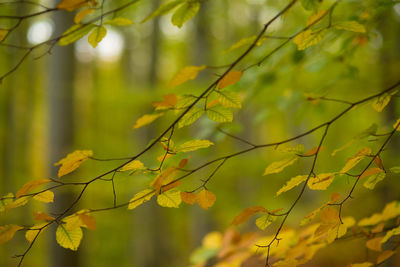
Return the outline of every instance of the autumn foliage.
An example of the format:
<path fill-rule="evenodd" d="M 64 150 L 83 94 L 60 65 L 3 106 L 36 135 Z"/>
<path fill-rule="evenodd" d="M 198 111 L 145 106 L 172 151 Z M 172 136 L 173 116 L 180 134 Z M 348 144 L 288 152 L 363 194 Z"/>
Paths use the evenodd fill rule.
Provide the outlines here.
<path fill-rule="evenodd" d="M 52 214 L 43 209 L 33 211 L 34 226 L 20 223 L 0 225 L 0 244 L 8 243 L 15 235 L 24 235 L 27 242 L 24 252 L 17 257 L 19 267 L 29 260 L 29 252 L 39 237 L 53 225 L 57 225 L 55 237 L 61 248 L 77 251 L 87 230 L 96 231 L 96 220 L 102 220 L 102 213 L 119 208 L 133 210 L 153 200 L 161 207 L 178 208 L 189 204 L 210 212 L 216 202 L 225 202 L 219 193 L 224 189 L 213 187 L 213 178 L 224 173 L 222 166 L 227 162 L 257 150 L 270 149 L 280 155 L 265 162 L 260 159 L 264 167 L 258 174 L 259 179 L 279 179 L 280 187 L 274 189 L 274 195 L 269 195 L 269 203 L 256 203 L 246 206 L 234 217 L 225 219 L 231 227 L 208 233 L 191 257 L 191 266 L 252 266 L 249 262 L 254 259 L 260 266 L 297 266 L 311 263 L 323 249 L 353 238 L 362 238 L 364 247 L 354 249 L 371 251 L 373 256 L 361 261 L 357 259 L 345 259 L 348 266 L 377 266 L 390 260 L 399 251 L 400 219 L 400 199 L 391 199 L 383 203 L 380 210 L 368 210 L 368 216 L 360 217 L 349 208 L 351 201 L 366 209 L 357 194 L 361 187 L 372 192 L 385 183 L 397 183 L 400 171 L 398 147 L 392 148 L 394 139 L 399 138 L 400 119 L 387 119 L 385 123 L 374 123 L 365 130 L 354 124 L 358 134 L 339 141 L 340 147 L 333 147 L 331 132 L 346 117 L 366 107 L 381 116 L 392 105 L 398 105 L 400 81 L 394 80 L 386 87 L 358 94 L 356 98 L 343 99 L 329 98 L 326 94 L 306 93 L 299 98 L 316 113 L 321 112 L 319 104 L 333 101 L 338 107 L 308 128 L 299 130 L 277 140 L 265 143 L 255 143 L 241 137 L 227 127 L 236 121 L 241 111 L 251 105 L 251 99 L 246 98 L 246 89 L 257 74 L 257 67 L 267 63 L 275 53 L 314 53 L 343 34 L 353 50 L 362 49 L 361 38 L 369 38 L 374 20 L 368 21 L 369 10 L 345 15 L 336 14 L 336 9 L 349 4 L 344 1 L 289 0 L 263 24 L 261 30 L 253 36 L 244 36 L 223 53 L 236 53 L 233 61 L 223 66 L 194 65 L 184 66 L 164 84 L 165 94 L 148 104 L 150 112 L 134 115 L 133 132 L 168 120 L 167 126 L 137 153 L 124 159 L 103 159 L 91 150 L 75 150 L 53 164 L 58 167 L 58 177 L 28 180 L 16 193 L 1 192 L 0 205 L 1 216 L 8 216 L 10 211 L 34 201 L 56 205 L 54 197 L 58 189 L 70 186 L 79 188 L 74 202 L 60 214 Z M 71 27 L 62 34 L 46 42 L 50 46 L 68 46 L 86 36 L 90 45 L 95 48 L 107 35 L 107 25 L 118 27 L 135 27 L 135 23 L 145 23 L 167 14 L 172 14 L 170 23 L 179 28 L 196 16 L 204 2 L 199 0 L 161 1 L 161 5 L 143 18 L 120 17 L 118 12 L 139 1 L 127 1 L 114 9 L 105 10 L 102 3 L 94 1 L 63 0 L 47 12 L 73 12 L 74 16 Z M 197 156 L 203 151 L 221 151 L 221 142 L 217 138 L 209 140 L 202 137 L 178 138 L 180 132 L 197 127 L 203 121 L 211 122 L 217 132 L 245 146 L 235 151 L 202 158 Z M 114 201 L 112 205 L 100 208 L 82 207 L 79 203 L 92 184 L 103 181 L 112 183 Z M 132 188 L 130 200 L 117 202 L 114 185 L 116 176 L 121 174 L 134 177 L 152 177 L 146 188 Z M 270 32 L 269 27 L 276 21 L 294 16 L 293 8 L 304 10 L 309 16 L 286 37 Z M 113 167 L 100 174 L 77 181 L 69 181 L 70 174 L 84 167 L 91 161 L 101 165 L 104 160 L 115 163 Z M 217 72 L 199 94 L 178 94 L 176 88 L 192 83 L 202 72 Z M 306 196 L 310 194 L 322 194 L 323 202 L 314 201 L 310 212 L 296 209 L 299 203 L 314 200 Z M 0 43 L 5 44 L 10 37 L 18 26 L 0 29 Z M 272 49 L 260 54 L 258 49 L 272 40 L 281 41 Z M 13 70 L 6 73 L 0 79 L 8 78 L 24 61 L 25 55 Z M 337 162 L 334 156 L 338 153 L 346 154 L 346 162 Z M 249 167 L 238 162 L 234 171 L 240 173 Z M 154 149 L 161 152 L 150 161 L 146 156 Z M 287 199 L 284 205 L 274 205 L 278 196 Z M 311 142 L 302 140 L 315 133 L 319 137 Z M 43 44 L 38 44 L 25 51 L 27 56 Z M 293 221 L 293 213 L 301 212 L 301 220 Z M 188 177 L 196 177 L 197 184 L 187 183 Z M 297 168 L 301 162 L 308 162 L 307 168 Z M 292 170 L 295 175 L 287 177 L 286 170 Z M 340 186 L 331 187 L 336 182 L 345 180 Z M 389 160 L 388 153 L 393 153 L 395 160 Z M 389 2 L 380 8 L 392 8 Z M 370 144 L 363 146 L 358 145 L 367 140 Z M 224 177 L 225 183 L 229 185 L 229 177 Z M 274 126 L 266 130 L 274 132 Z M 292 44 L 291 52 L 286 48 Z M 78 211 L 73 211 L 79 205 Z"/>

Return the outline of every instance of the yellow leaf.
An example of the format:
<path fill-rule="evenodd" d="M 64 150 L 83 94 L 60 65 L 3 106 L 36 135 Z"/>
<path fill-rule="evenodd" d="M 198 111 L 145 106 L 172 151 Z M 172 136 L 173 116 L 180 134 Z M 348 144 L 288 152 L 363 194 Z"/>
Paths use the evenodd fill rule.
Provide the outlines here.
<path fill-rule="evenodd" d="M 121 171 L 132 171 L 139 170 L 144 168 L 144 166 L 142 162 L 138 160 L 134 160 L 125 165 L 121 168 Z"/>
<path fill-rule="evenodd" d="M 47 213 L 41 212 L 33 212 L 33 213 L 34 220 L 38 220 L 38 221 L 42 220 L 51 221 L 49 220 L 54 220 L 55 218 L 46 214 Z"/>
<path fill-rule="evenodd" d="M 169 2 L 161 5 L 155 10 L 151 13 L 144 19 L 142 20 L 142 24 L 143 23 L 156 17 L 163 15 L 167 13 L 174 8 L 179 5 L 184 1 L 182 0 L 174 0 L 176 1 Z"/>
<path fill-rule="evenodd" d="M 67 249 L 72 249 L 70 250 L 76 251 L 78 248 L 80 244 L 83 234 L 81 228 L 79 227 L 72 229 L 67 229 L 64 225 L 60 224 L 57 229 L 56 234 L 56 240 L 59 245 Z"/>
<path fill-rule="evenodd" d="M 84 9 L 80 11 L 76 14 L 74 18 L 74 22 L 75 24 L 79 24 L 87 15 L 94 13 L 94 9 L 90 8 L 88 9 Z"/>
<path fill-rule="evenodd" d="M 200 8 L 200 3 L 195 1 L 188 1 L 184 3 L 174 12 L 174 13 L 171 18 L 171 20 L 172 24 L 180 28 L 182 27 L 184 23 L 191 19 L 196 15 Z"/>
<path fill-rule="evenodd" d="M 381 237 L 375 237 L 377 238 L 369 239 L 366 243 L 366 247 L 371 250 L 380 251 L 382 250 L 382 242 L 381 242 L 383 238 Z"/>
<path fill-rule="evenodd" d="M 290 157 L 292 158 L 287 158 L 281 161 L 274 162 L 269 165 L 268 166 L 265 170 L 263 175 L 266 175 L 280 172 L 285 168 L 291 165 L 298 160 L 298 157 Z"/>
<path fill-rule="evenodd" d="M 8 34 L 8 30 L 4 29 L 0 29 L 0 42 L 2 42 L 7 35 Z"/>
<path fill-rule="evenodd" d="M 311 177 L 308 182 L 308 187 L 313 190 L 326 190 L 329 185 L 333 182 L 335 175 L 335 173 L 326 173 L 324 174 L 320 174 L 316 176 L 318 177 Z"/>
<path fill-rule="evenodd" d="M 400 235 L 400 226 L 397 227 L 387 232 L 383 238 L 382 238 L 381 242 L 382 244 L 388 241 L 392 236 L 396 235 Z"/>
<path fill-rule="evenodd" d="M 203 109 L 197 108 L 193 108 L 187 112 L 181 119 L 178 123 L 178 127 L 181 128 L 192 124 L 196 121 L 203 115 L 204 111 Z"/>
<path fill-rule="evenodd" d="M 27 241 L 31 243 L 36 237 L 39 233 L 39 229 L 47 225 L 49 223 L 45 222 L 40 224 L 32 226 L 29 231 L 28 229 L 25 234 L 25 239 L 26 237 Z M 47 228 L 47 227 L 40 230 L 42 231 Z"/>
<path fill-rule="evenodd" d="M 244 210 L 238 215 L 235 217 L 232 223 L 234 225 L 238 225 L 247 222 L 255 213 L 262 212 L 266 212 L 265 208 L 260 206 L 253 206 L 255 207 L 250 207 Z"/>
<path fill-rule="evenodd" d="M 345 22 L 341 22 L 334 24 L 334 27 L 337 29 L 356 32 L 361 33 L 365 33 L 366 31 L 365 26 L 361 24 L 356 21 L 343 21 Z"/>
<path fill-rule="evenodd" d="M 181 197 L 180 191 L 176 190 L 171 190 L 158 195 L 157 200 L 157 202 L 160 206 L 165 207 L 178 208 L 182 200 Z"/>
<path fill-rule="evenodd" d="M 99 43 L 100 43 L 105 36 L 106 36 L 107 32 L 106 28 L 104 26 L 101 26 L 97 27 L 92 31 L 88 37 L 88 42 L 93 46 L 91 47 L 96 48 L 98 44 Z"/>
<path fill-rule="evenodd" d="M 323 209 L 320 216 L 321 222 L 321 223 L 314 233 L 314 235 L 318 237 L 319 236 L 327 234 L 328 239 L 329 238 L 329 234 L 333 229 L 337 229 L 341 223 L 339 218 L 339 214 L 337 210 L 328 206 Z M 336 233 L 334 234 L 337 234 L 337 230 Z"/>
<path fill-rule="evenodd" d="M 201 65 L 203 66 L 187 66 L 180 70 L 173 78 L 170 82 L 169 85 L 169 87 L 174 87 L 184 83 L 189 80 L 191 80 L 195 79 L 200 71 L 206 69 L 206 65 Z"/>
<path fill-rule="evenodd" d="M 293 41 L 297 46 L 298 50 L 304 50 L 309 47 L 318 44 L 322 39 L 324 31 L 322 31 L 314 32 L 310 29 L 307 30 L 302 32 L 297 35 L 296 36 L 293 40 Z"/>
<path fill-rule="evenodd" d="M 369 267 L 373 266 L 373 264 L 369 262 L 366 262 L 362 263 L 354 263 L 349 265 L 349 267 Z"/>
<path fill-rule="evenodd" d="M 219 249 L 222 245 L 223 239 L 223 235 L 222 237 L 221 233 L 215 231 L 209 233 L 203 238 L 202 242 L 202 246 L 206 248 L 215 249 Z"/>
<path fill-rule="evenodd" d="M 399 91 L 395 91 L 391 93 L 386 93 L 376 98 L 372 104 L 372 106 L 376 111 L 381 112 L 387 105 L 390 101 L 392 95 L 396 94 Z"/>
<path fill-rule="evenodd" d="M 193 193 L 183 192 L 181 192 L 181 197 L 182 201 L 188 204 L 193 205 L 196 201 L 197 196 Z"/>
<path fill-rule="evenodd" d="M 134 23 L 131 19 L 127 18 L 120 17 L 116 17 L 116 18 L 111 19 L 105 22 L 104 24 L 106 24 L 118 26 L 125 26 L 134 24 Z"/>
<path fill-rule="evenodd" d="M 41 202 L 48 203 L 53 202 L 54 198 L 54 193 L 52 191 L 48 190 L 45 191 L 34 196 L 33 199 L 34 199 Z"/>
<path fill-rule="evenodd" d="M 264 230 L 274 221 L 275 221 L 277 217 L 275 216 L 271 216 L 270 214 L 266 214 L 256 219 L 256 225 L 259 229 Z"/>
<path fill-rule="evenodd" d="M 30 197 L 26 196 L 28 197 L 22 197 L 18 198 L 14 201 L 12 202 L 7 204 L 4 209 L 6 212 L 17 207 L 23 206 L 28 203 Z"/>
<path fill-rule="evenodd" d="M 297 186 L 301 183 L 305 181 L 308 177 L 308 175 L 300 175 L 292 178 L 281 188 L 279 190 L 276 194 L 277 196 L 284 192 L 288 191 Z"/>
<path fill-rule="evenodd" d="M 96 2 L 95 1 L 85 0 L 62 0 L 57 6 L 58 9 L 63 9 L 69 11 L 73 11 L 80 8 L 85 6 L 89 6 L 89 2 L 93 3 L 95 6 Z"/>
<path fill-rule="evenodd" d="M 251 45 L 255 40 L 257 36 L 255 35 L 241 39 L 237 42 L 228 48 L 227 50 L 223 51 L 223 53 L 227 53 L 232 51 L 243 46 L 247 45 Z"/>
<path fill-rule="evenodd" d="M 16 225 L 3 225 L 5 226 L 0 226 L 0 245 L 7 242 L 12 239 L 15 234 L 18 230 L 23 229 L 23 227 Z"/>
<path fill-rule="evenodd" d="M 400 202 L 396 201 L 394 201 L 387 204 L 386 205 L 382 213 L 376 213 L 369 217 L 363 219 L 359 221 L 358 225 L 361 226 L 365 226 L 374 225 L 379 223 L 396 217 L 400 215 Z"/>
<path fill-rule="evenodd" d="M 240 95 L 235 92 L 225 91 L 218 91 L 219 95 L 218 102 L 221 103 L 222 106 L 227 107 L 236 108 L 240 108 L 242 107 Z"/>
<path fill-rule="evenodd" d="M 75 24 L 65 31 L 62 35 L 58 43 L 59 46 L 65 46 L 74 42 L 78 40 L 90 32 L 95 26 L 94 24 Z"/>
<path fill-rule="evenodd" d="M 379 254 L 378 258 L 377 259 L 377 263 L 378 265 L 385 261 L 395 254 L 396 252 L 397 251 L 387 250 Z"/>
<path fill-rule="evenodd" d="M 152 105 L 157 109 L 155 110 L 159 110 L 171 108 L 177 104 L 178 100 L 177 96 L 174 94 L 163 95 L 163 101 L 159 102 L 153 102 Z"/>
<path fill-rule="evenodd" d="M 393 128 L 397 130 L 398 131 L 400 131 L 400 118 L 393 124 Z"/>
<path fill-rule="evenodd" d="M 374 188 L 376 184 L 384 179 L 386 175 L 386 173 L 382 172 L 370 176 L 367 181 L 365 181 L 363 185 L 367 188 L 371 190 L 374 189 Z"/>
<path fill-rule="evenodd" d="M 163 113 L 158 113 L 156 114 L 146 114 L 139 118 L 135 123 L 132 128 L 132 129 L 136 129 L 142 127 L 151 123 L 157 119 L 163 116 L 165 114 Z"/>
<path fill-rule="evenodd" d="M 363 148 L 353 157 L 348 159 L 347 162 L 340 172 L 342 174 L 346 173 L 347 172 L 358 164 L 361 160 L 365 158 L 366 156 L 371 154 L 371 149 L 369 148 Z"/>
<path fill-rule="evenodd" d="M 206 148 L 215 144 L 208 140 L 191 140 L 180 145 L 177 149 L 178 152 L 188 152 L 197 150 L 202 148 Z"/>
<path fill-rule="evenodd" d="M 129 202 L 128 210 L 129 209 L 133 209 L 142 204 L 150 200 L 154 194 L 154 191 L 151 189 L 146 189 L 142 191 L 134 195 L 134 196 Z"/>
<path fill-rule="evenodd" d="M 208 208 L 213 206 L 216 199 L 216 196 L 212 192 L 205 189 L 203 189 L 197 196 L 196 202 L 204 209 L 207 210 Z"/>
<path fill-rule="evenodd" d="M 47 179 L 36 179 L 38 180 L 34 180 L 27 183 L 20 189 L 18 191 L 16 194 L 16 198 L 22 197 L 21 196 L 26 194 L 36 188 L 44 184 L 51 182 L 51 180 Z"/>
<path fill-rule="evenodd" d="M 61 166 L 58 172 L 58 177 L 61 177 L 72 172 L 76 169 L 85 161 L 89 158 L 93 156 L 93 152 L 90 150 L 77 150 L 69 154 L 58 162 L 54 164 L 55 166 L 60 165 L 62 165 Z"/>
<path fill-rule="evenodd" d="M 240 80 L 243 73 L 241 71 L 237 71 L 233 70 L 231 71 L 229 71 L 218 83 L 218 89 L 221 89 L 234 84 L 238 82 Z"/>
<path fill-rule="evenodd" d="M 306 26 L 308 26 L 312 25 L 318 21 L 326 15 L 327 11 L 325 10 L 321 10 L 316 13 L 312 14 L 307 21 Z"/>

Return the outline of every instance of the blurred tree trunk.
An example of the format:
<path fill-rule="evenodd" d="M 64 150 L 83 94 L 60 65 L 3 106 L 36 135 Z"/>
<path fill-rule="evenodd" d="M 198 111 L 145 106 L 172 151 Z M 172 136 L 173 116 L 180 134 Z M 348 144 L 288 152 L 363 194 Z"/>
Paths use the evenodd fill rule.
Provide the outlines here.
<path fill-rule="evenodd" d="M 57 169 L 53 164 L 70 153 L 73 148 L 74 133 L 73 112 L 73 105 L 74 95 L 73 91 L 74 81 L 74 63 L 73 44 L 62 48 L 56 46 L 53 51 L 51 58 L 50 68 L 48 102 L 49 100 L 49 157 L 50 173 L 51 177 L 57 177 Z M 80 266 L 79 256 L 77 252 L 65 249 L 59 246 L 52 234 L 51 257 L 51 266 L 63 267 Z M 58 30 L 55 34 L 57 36 L 61 35 L 69 26 L 73 20 L 72 16 L 66 12 L 56 12 L 53 17 L 55 23 Z M 59 195 L 55 200 L 57 209 L 52 211 L 57 213 L 61 212 L 68 207 L 75 197 L 71 192 L 66 192 Z"/>
<path fill-rule="evenodd" d="M 137 210 L 136 214 L 134 214 L 134 222 L 137 227 L 138 231 L 134 231 L 133 244 L 135 253 L 134 254 L 134 261 L 136 266 L 151 267 L 158 267 L 165 266 L 165 264 L 172 255 L 171 249 L 168 245 L 168 241 L 164 234 L 168 232 L 165 223 L 168 220 L 163 212 L 162 208 L 158 206 L 154 201 Z M 159 52 L 161 40 L 161 35 L 159 26 L 160 20 L 157 16 L 152 22 L 152 32 L 150 42 L 150 62 L 148 72 L 148 80 L 147 84 L 150 90 L 155 91 L 158 81 L 157 69 L 159 60 Z M 144 131 L 144 135 L 140 138 L 144 141 L 142 143 L 148 142 L 149 138 L 152 138 L 159 133 L 156 127 L 151 125 Z M 160 0 L 154 0 L 152 3 L 152 10 L 155 10 L 160 4 Z M 151 218 L 144 223 L 142 218 Z"/>

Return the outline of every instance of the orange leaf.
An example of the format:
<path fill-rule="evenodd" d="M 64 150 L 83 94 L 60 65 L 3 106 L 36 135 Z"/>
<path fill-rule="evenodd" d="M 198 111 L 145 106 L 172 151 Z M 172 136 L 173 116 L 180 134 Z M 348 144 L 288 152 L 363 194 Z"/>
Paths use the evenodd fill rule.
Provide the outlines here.
<path fill-rule="evenodd" d="M 234 225 L 238 225 L 244 223 L 250 219 L 255 213 L 262 212 L 266 212 L 265 208 L 260 206 L 253 206 L 255 207 L 250 207 L 244 210 L 238 215 L 235 217 L 232 223 Z"/>
<path fill-rule="evenodd" d="M 188 158 L 182 159 L 179 164 L 178 168 L 181 169 L 185 166 L 186 166 L 189 160 L 189 156 Z"/>
<path fill-rule="evenodd" d="M 191 80 L 195 79 L 200 71 L 205 69 L 207 67 L 204 65 L 200 66 L 189 66 L 185 67 L 181 70 L 180 70 L 178 74 L 176 74 L 170 82 L 169 85 L 169 87 L 174 87 L 179 85 L 189 80 Z"/>
<path fill-rule="evenodd" d="M 370 168 L 366 170 L 360 177 L 360 179 L 363 178 L 379 173 L 383 172 L 383 170 L 379 168 Z"/>
<path fill-rule="evenodd" d="M 192 193 L 185 192 L 181 192 L 181 197 L 182 201 L 184 201 L 186 203 L 191 205 L 195 203 L 196 202 L 196 198 L 197 198 L 196 194 Z"/>
<path fill-rule="evenodd" d="M 18 191 L 16 194 L 16 198 L 22 197 L 21 196 L 26 194 L 37 187 L 38 187 L 44 184 L 51 182 L 51 180 L 47 179 L 36 179 L 38 180 L 34 180 L 27 183 L 20 189 Z"/>
<path fill-rule="evenodd" d="M 391 250 L 387 250 L 385 251 L 384 251 L 380 254 L 379 255 L 377 259 L 377 264 L 380 264 L 385 261 L 397 252 Z"/>
<path fill-rule="evenodd" d="M 378 157 L 380 156 L 378 156 L 374 158 L 374 161 L 377 166 L 382 169 L 384 168 L 383 165 L 382 160 Z"/>
<path fill-rule="evenodd" d="M 162 185 L 170 181 L 171 180 L 166 180 L 169 179 L 167 178 L 172 179 L 177 170 L 176 168 L 172 167 L 173 168 L 169 168 L 159 174 L 151 184 L 151 186 L 155 189 L 155 193 L 157 196 L 160 192 L 160 189 Z"/>
<path fill-rule="evenodd" d="M 196 200 L 199 205 L 204 209 L 206 210 L 213 205 L 216 199 L 216 195 L 211 192 L 205 189 L 203 189 L 197 196 Z"/>
<path fill-rule="evenodd" d="M 174 182 L 169 184 L 164 185 L 161 190 L 162 192 L 163 193 L 172 189 L 180 185 L 181 183 L 182 185 L 182 181 L 180 180 L 178 180 Z"/>
<path fill-rule="evenodd" d="M 382 246 L 381 239 L 382 241 L 383 237 L 376 237 L 378 238 L 374 238 L 367 241 L 366 244 L 367 248 L 371 249 L 370 250 L 380 251 L 382 250 Z"/>
<path fill-rule="evenodd" d="M 218 83 L 218 89 L 221 89 L 234 84 L 239 81 L 242 75 L 242 72 L 240 71 L 229 71 Z"/>
<path fill-rule="evenodd" d="M 39 221 L 43 220 L 47 221 L 54 220 L 55 218 L 46 214 L 47 213 L 41 212 L 33 212 L 34 221 L 35 220 Z"/>
<path fill-rule="evenodd" d="M 89 229 L 91 230 L 95 230 L 96 228 L 96 222 L 94 217 L 89 214 L 80 214 L 78 215 L 80 219 L 84 225 L 85 226 Z"/>
<path fill-rule="evenodd" d="M 318 146 L 315 147 L 307 151 L 302 155 L 305 156 L 312 156 L 316 154 L 318 151 L 318 153 L 324 150 L 326 148 L 324 147 L 320 147 L 318 150 Z"/>
<path fill-rule="evenodd" d="M 84 0 L 62 0 L 57 6 L 58 9 L 63 9 L 69 11 L 73 11 L 82 7 L 87 6 L 88 6 L 91 1 L 94 5 L 97 4 L 95 1 Z"/>
<path fill-rule="evenodd" d="M 176 95 L 174 94 L 163 95 L 163 101 L 157 102 L 153 102 L 152 104 L 156 109 L 157 110 L 170 108 L 176 105 L 178 101 L 178 99 Z"/>
<path fill-rule="evenodd" d="M 74 22 L 75 24 L 79 24 L 87 15 L 94 13 L 95 10 L 91 8 L 89 9 L 84 9 L 80 11 L 76 14 L 74 18 Z"/>

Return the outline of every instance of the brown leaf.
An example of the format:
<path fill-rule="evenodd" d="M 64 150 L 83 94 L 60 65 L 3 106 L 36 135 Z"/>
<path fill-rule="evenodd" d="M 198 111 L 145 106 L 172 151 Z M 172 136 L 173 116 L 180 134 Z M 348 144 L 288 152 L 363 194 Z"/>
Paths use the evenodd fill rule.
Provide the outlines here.
<path fill-rule="evenodd" d="M 250 219 L 255 213 L 262 212 L 266 212 L 265 208 L 260 206 L 253 206 L 255 207 L 250 207 L 244 210 L 238 215 L 235 217 L 232 223 L 234 225 L 238 225 L 244 223 Z"/>

